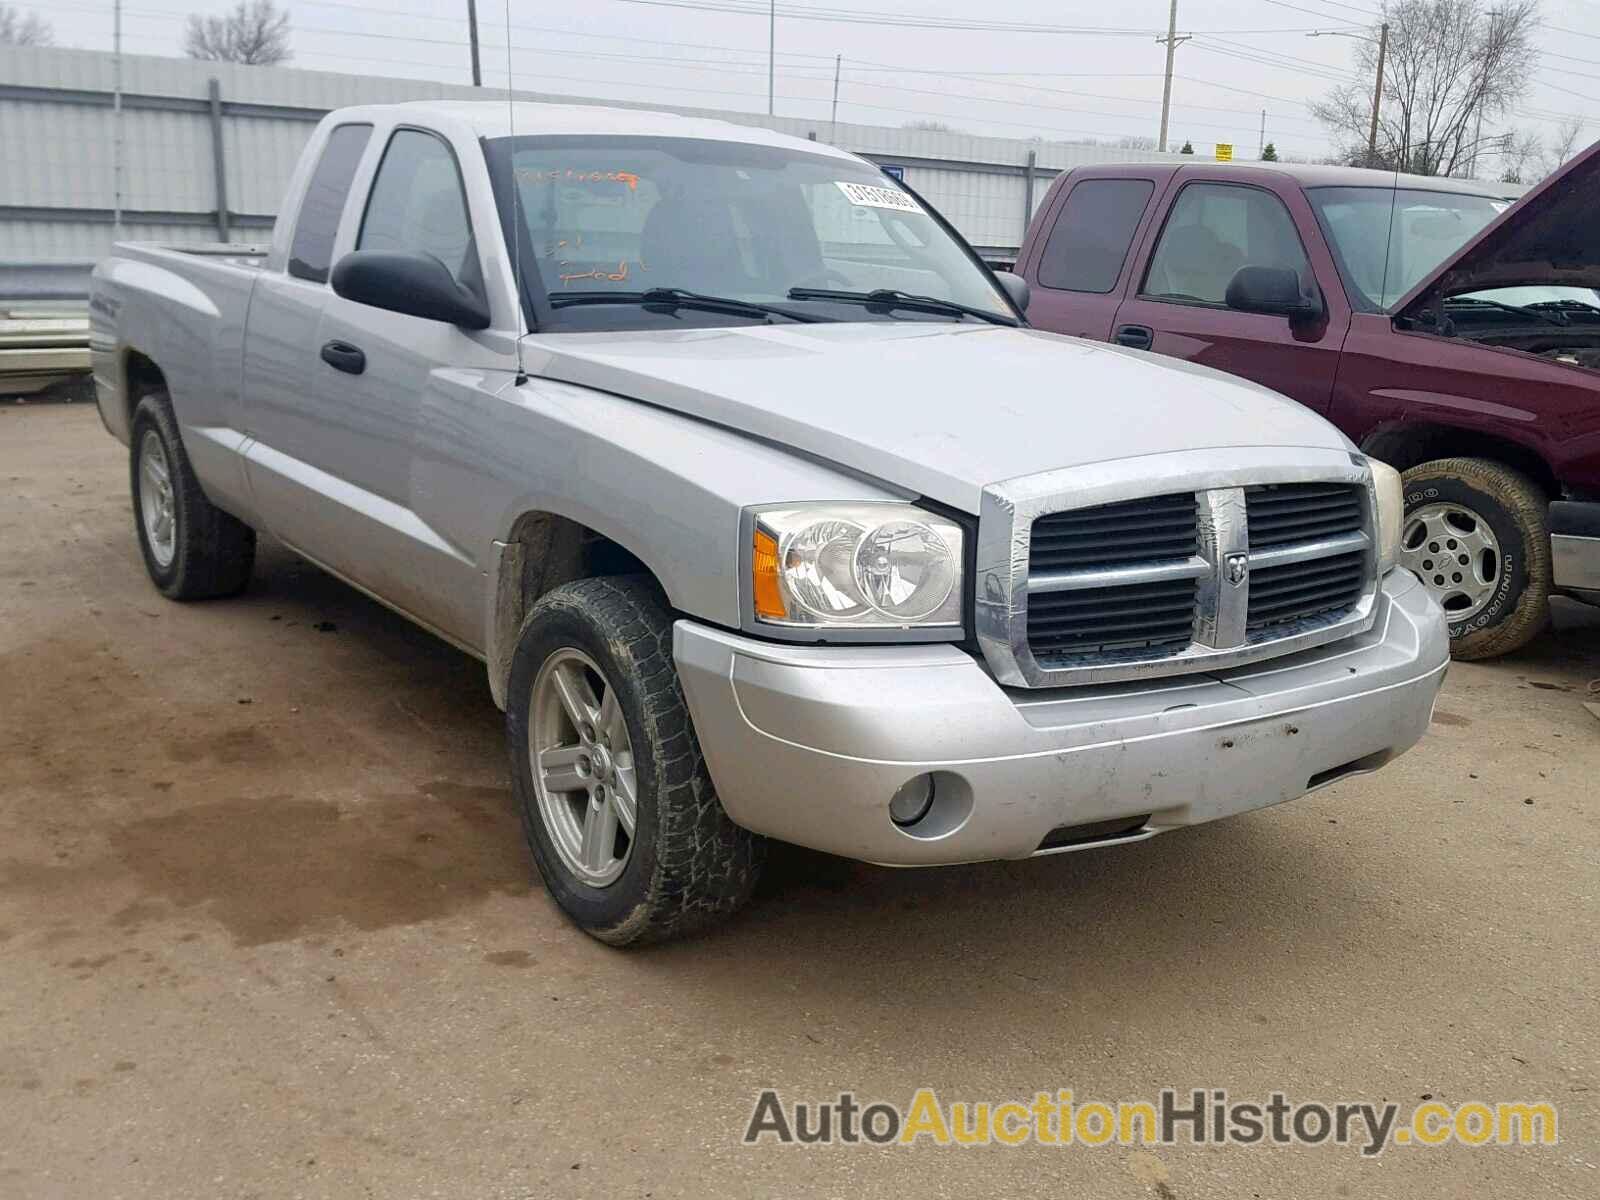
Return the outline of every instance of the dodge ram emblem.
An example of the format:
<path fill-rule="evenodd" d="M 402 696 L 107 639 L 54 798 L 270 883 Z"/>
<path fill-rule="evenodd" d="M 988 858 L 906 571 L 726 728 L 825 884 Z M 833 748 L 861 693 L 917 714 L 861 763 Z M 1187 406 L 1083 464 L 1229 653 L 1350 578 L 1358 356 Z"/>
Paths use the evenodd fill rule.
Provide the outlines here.
<path fill-rule="evenodd" d="M 1225 562 L 1227 578 L 1232 585 L 1241 585 L 1249 575 L 1248 555 L 1242 553 L 1227 555 Z"/>

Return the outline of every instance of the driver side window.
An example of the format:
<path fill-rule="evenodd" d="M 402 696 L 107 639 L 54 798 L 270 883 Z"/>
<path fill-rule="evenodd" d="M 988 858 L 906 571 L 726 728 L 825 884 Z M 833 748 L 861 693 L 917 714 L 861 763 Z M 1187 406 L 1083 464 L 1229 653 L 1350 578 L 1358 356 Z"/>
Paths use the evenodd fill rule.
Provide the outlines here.
<path fill-rule="evenodd" d="M 1291 269 L 1304 281 L 1310 268 L 1293 219 L 1278 196 L 1256 187 L 1224 184 L 1196 183 L 1183 187 L 1167 219 L 1140 292 L 1147 299 L 1223 305 L 1229 282 L 1241 267 L 1252 266 Z"/>
<path fill-rule="evenodd" d="M 356 249 L 430 254 L 444 263 L 458 283 L 481 294 L 481 274 L 463 186 L 454 155 L 441 138 L 417 129 L 398 129 L 389 141 L 372 186 Z"/>

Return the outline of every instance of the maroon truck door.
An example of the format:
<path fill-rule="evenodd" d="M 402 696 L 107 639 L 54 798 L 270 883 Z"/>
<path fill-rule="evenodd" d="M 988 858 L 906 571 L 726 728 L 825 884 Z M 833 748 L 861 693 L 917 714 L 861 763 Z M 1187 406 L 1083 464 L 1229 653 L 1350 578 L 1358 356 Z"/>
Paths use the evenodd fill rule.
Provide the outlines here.
<path fill-rule="evenodd" d="M 1329 409 L 1339 357 L 1352 313 L 1305 196 L 1293 182 L 1263 171 L 1261 183 L 1209 176 L 1205 170 L 1184 169 L 1169 195 L 1164 218 L 1143 240 L 1127 298 L 1117 309 L 1111 341 L 1182 358 L 1254 380 L 1323 413 Z M 1319 320 L 1294 323 L 1284 316 L 1231 310 L 1223 299 L 1234 274 L 1244 266 L 1288 268 L 1299 274 L 1303 288 L 1319 287 L 1326 311 Z"/>
<path fill-rule="evenodd" d="M 1065 178 L 1056 190 L 1034 245 L 1025 247 L 1018 270 L 1030 281 L 1029 319 L 1040 329 L 1107 341 L 1129 268 L 1130 249 L 1147 219 L 1157 187 L 1154 174 L 1144 176 L 1139 167 L 1123 168 L 1116 177 L 1097 175 Z"/>

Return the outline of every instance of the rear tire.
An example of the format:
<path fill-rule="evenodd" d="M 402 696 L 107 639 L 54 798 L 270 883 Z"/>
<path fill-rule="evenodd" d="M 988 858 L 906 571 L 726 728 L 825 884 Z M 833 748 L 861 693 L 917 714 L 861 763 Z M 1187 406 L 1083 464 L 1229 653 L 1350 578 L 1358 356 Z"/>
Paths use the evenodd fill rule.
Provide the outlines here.
<path fill-rule="evenodd" d="M 1519 649 L 1539 634 L 1549 622 L 1549 601 L 1552 585 L 1547 496 L 1532 479 L 1496 461 L 1473 458 L 1450 458 L 1419 464 L 1403 473 L 1406 514 L 1400 558 L 1444 605 L 1454 658 L 1465 660 L 1492 658 Z"/>
<path fill-rule="evenodd" d="M 140 398 L 132 420 L 130 465 L 134 521 L 147 572 L 162 594 L 173 600 L 197 600 L 236 594 L 248 584 L 252 572 L 256 542 L 255 530 L 212 504 L 205 495 L 187 457 L 167 392 L 151 390 Z"/>
<path fill-rule="evenodd" d="M 553 589 L 534 604 L 517 642 L 507 691 L 506 730 L 513 785 L 531 851 L 551 896 L 574 923 L 604 943 L 625 946 L 680 937 L 713 923 L 742 907 L 756 884 L 765 853 L 765 840 L 733 823 L 715 793 L 685 702 L 672 655 L 671 619 L 652 580 L 644 577 L 601 577 L 574 581 Z"/>

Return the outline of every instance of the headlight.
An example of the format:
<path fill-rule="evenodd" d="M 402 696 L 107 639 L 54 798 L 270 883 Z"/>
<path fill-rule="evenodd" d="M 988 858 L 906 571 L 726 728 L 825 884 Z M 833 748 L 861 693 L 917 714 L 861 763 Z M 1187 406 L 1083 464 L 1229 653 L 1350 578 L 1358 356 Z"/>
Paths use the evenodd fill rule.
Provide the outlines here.
<path fill-rule="evenodd" d="M 1380 577 L 1396 566 L 1404 520 L 1404 496 L 1400 473 L 1387 464 L 1368 458 L 1373 474 L 1377 503 L 1378 567 Z"/>
<path fill-rule="evenodd" d="M 756 511 L 753 522 L 751 576 L 754 617 L 759 624 L 818 630 L 946 629 L 960 636 L 963 610 L 963 530 L 958 524 L 911 505 L 892 503 L 806 505 Z"/>

